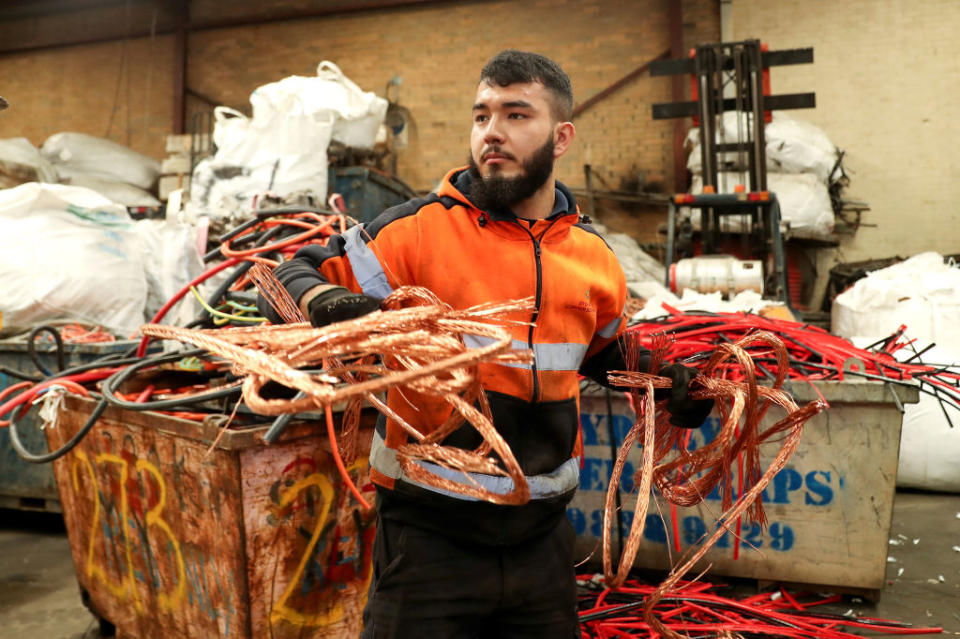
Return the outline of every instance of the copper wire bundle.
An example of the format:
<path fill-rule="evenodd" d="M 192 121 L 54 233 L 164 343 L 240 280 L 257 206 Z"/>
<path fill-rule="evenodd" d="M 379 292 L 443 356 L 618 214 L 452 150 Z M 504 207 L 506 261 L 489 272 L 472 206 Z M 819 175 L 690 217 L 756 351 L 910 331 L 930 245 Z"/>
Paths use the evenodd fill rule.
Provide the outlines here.
<path fill-rule="evenodd" d="M 801 408 L 780 388 L 785 375 L 778 376 L 770 388 L 757 385 L 753 361 L 744 349 L 762 342 L 769 345 L 779 361 L 786 363 L 786 350 L 778 338 L 768 333 L 759 332 L 747 336 L 735 343 L 719 345 L 702 371 L 692 382 L 690 396 L 694 399 L 713 399 L 720 414 L 721 430 L 714 440 L 693 451 L 684 446 L 685 431 L 671 426 L 664 411 L 655 411 L 654 388 L 670 388 L 670 379 L 637 372 L 614 372 L 608 377 L 613 384 L 629 388 L 638 412 L 637 421 L 625 437 L 616 459 L 606 498 L 603 534 L 603 562 L 608 586 L 616 587 L 624 582 L 637 554 L 645 522 L 652 484 L 670 503 L 687 507 L 698 504 L 719 484 L 724 512 L 719 516 L 717 528 L 694 553 L 673 569 L 666 579 L 645 601 L 645 621 L 662 636 L 676 639 L 682 636 L 664 626 L 652 612 L 660 598 L 690 570 L 743 513 L 747 512 L 752 521 L 765 525 L 761 492 L 794 453 L 799 442 L 804 423 L 827 407 L 824 401 L 815 401 Z M 643 432 L 643 461 L 635 479 L 638 490 L 637 502 L 630 532 L 615 573 L 612 564 L 610 531 L 614 516 L 615 501 L 627 455 Z M 779 451 L 767 469 L 761 473 L 759 445 L 779 433 L 786 433 Z M 746 382 L 734 382 L 710 376 L 724 363 L 734 359 L 744 370 Z M 744 488 L 739 499 L 733 504 L 731 466 L 741 454 L 746 459 L 740 480 Z M 773 403 L 787 411 L 786 417 L 761 431 L 760 422 Z M 664 337 L 653 343 L 651 370 L 657 370 L 666 345 Z M 635 362 L 639 348 L 636 339 L 627 338 L 627 363 Z"/>
<path fill-rule="evenodd" d="M 259 292 L 287 323 L 303 323 L 307 321 L 300 309 L 287 291 L 278 280 L 272 271 L 262 264 L 256 263 L 249 269 L 249 274 Z"/>
<path fill-rule="evenodd" d="M 397 450 L 401 469 L 409 478 L 440 489 L 500 504 L 521 504 L 529 501 L 529 489 L 519 465 L 509 447 L 493 427 L 491 415 L 479 381 L 477 365 L 484 362 L 511 363 L 532 361 L 532 352 L 512 350 L 512 336 L 504 326 L 526 324 L 508 316 L 531 311 L 532 299 L 481 305 L 463 310 L 454 310 L 423 288 L 400 288 L 382 302 L 386 310 L 318 329 L 304 323 L 219 330 L 194 330 L 151 324 L 142 328 L 144 335 L 194 344 L 233 362 L 236 373 L 244 375 L 243 396 L 248 408 L 261 415 L 296 414 L 347 401 L 349 407 L 364 399 L 396 422 L 415 440 Z M 431 433 L 420 432 L 375 395 L 393 387 L 443 399 L 453 408 L 448 419 Z M 434 463 L 447 468 L 510 477 L 515 488 L 505 495 L 476 486 L 465 486 L 429 471 L 417 461 Z M 482 435 L 484 443 L 473 452 L 439 444 L 466 421 Z M 274 399 L 263 396 L 264 387 L 271 381 L 301 393 L 293 399 Z M 481 337 L 486 345 L 468 349 L 463 336 Z M 355 421 L 359 412 L 349 409 L 345 421 Z"/>

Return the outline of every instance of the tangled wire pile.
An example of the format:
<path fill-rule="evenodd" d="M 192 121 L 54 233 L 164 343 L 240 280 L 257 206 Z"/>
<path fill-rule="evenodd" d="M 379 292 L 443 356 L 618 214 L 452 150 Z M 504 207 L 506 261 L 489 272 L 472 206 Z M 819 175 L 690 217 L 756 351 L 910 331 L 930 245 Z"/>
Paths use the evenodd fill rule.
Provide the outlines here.
<path fill-rule="evenodd" d="M 67 368 L 61 352 L 56 373 L 34 358 L 40 375 L 5 370 L 26 380 L 0 391 L 0 418 L 11 416 L 11 443 L 30 462 L 48 462 L 69 452 L 92 428 L 109 404 L 132 410 L 162 411 L 185 419 L 259 419 L 236 411 L 242 400 L 253 413 L 277 417 L 264 439 L 272 440 L 293 414 L 323 408 L 337 466 L 360 504 L 366 504 L 344 469 L 356 455 L 359 408 L 364 400 L 401 425 L 413 440 L 397 452 L 401 467 L 408 476 L 427 485 L 499 504 L 525 504 L 530 490 L 513 454 L 494 428 L 476 370 L 482 362 L 529 362 L 531 353 L 510 351 L 509 318 L 530 311 L 530 299 L 454 311 L 423 289 L 400 289 L 384 302 L 384 312 L 320 329 L 312 328 L 269 270 L 308 243 L 324 243 L 334 234 L 346 230 L 350 220 L 334 212 L 292 209 L 260 211 L 253 220 L 220 237 L 220 245 L 205 256 L 207 262 L 219 261 L 173 296 L 153 318 L 136 350 Z M 654 407 L 653 390 L 670 386 L 668 379 L 630 371 L 614 373 L 609 381 L 629 390 L 639 418 L 619 450 L 607 498 L 603 540 L 606 583 L 621 593 L 637 552 L 653 485 L 674 506 L 694 506 L 716 486 L 721 490 L 724 511 L 714 532 L 634 609 L 643 608 L 644 627 L 665 637 L 676 637 L 686 628 L 673 624 L 662 605 L 677 599 L 682 577 L 726 531 L 739 532 L 741 515 L 763 524 L 762 490 L 796 449 L 804 422 L 826 407 L 819 401 L 800 408 L 779 388 L 785 379 L 840 379 L 852 374 L 893 384 L 921 384 L 921 389 L 960 405 L 959 377 L 939 366 L 897 361 L 890 354 L 911 345 L 899 333 L 879 343 L 877 352 L 860 349 L 819 329 L 747 314 L 675 314 L 628 329 L 628 368 L 635 368 L 641 346 L 653 350 L 655 371 L 661 361 L 693 361 L 701 370 L 692 397 L 716 401 L 723 425 L 715 441 L 695 450 L 687 449 L 684 432 L 666 423 L 667 415 Z M 98 382 L 101 397 L 89 420 L 62 449 L 41 456 L 25 450 L 17 434 L 15 420 L 49 389 L 58 386 L 83 395 L 96 395 Z M 640 487 L 633 525 L 615 570 L 610 545 L 613 502 L 631 446 L 643 439 L 643 463 L 635 483 Z M 439 398 L 450 406 L 450 416 L 439 429 L 425 434 L 393 412 L 376 394 L 387 389 L 403 394 L 405 389 Z M 449 481 L 429 471 L 420 462 L 431 462 L 446 468 L 510 477 L 515 489 L 507 495 Z M 185 328 L 158 325 L 172 307 L 192 293 L 204 308 Z M 442 446 L 442 440 L 466 421 L 482 435 L 484 444 L 472 451 Z M 256 306 L 253 282 L 289 324 L 265 327 Z M 178 340 L 200 348 L 159 355 L 147 355 L 151 338 Z M 148 380 L 130 394 L 117 389 L 143 372 L 179 374 L 173 382 Z M 760 467 L 759 446 L 782 434 L 780 450 L 766 471 Z M 776 424 L 761 429 L 760 422 L 772 404 L 788 411 Z M 227 277 L 204 298 L 195 287 L 221 273 Z M 488 338 L 489 346 L 468 350 L 461 336 L 468 334 Z M 346 403 L 340 434 L 334 432 L 331 406 Z M 858 358 L 865 364 L 851 371 L 850 358 Z M 590 636 L 624 636 L 622 630 Z M 772 382 L 768 388 L 757 384 L 762 377 Z M 277 396 L 277 385 L 290 390 Z M 29 342 L 46 330 L 40 326 Z M 733 491 L 734 473 L 740 485 Z"/>
<path fill-rule="evenodd" d="M 917 349 L 916 341 L 904 337 L 907 327 L 901 326 L 895 333 L 864 348 L 858 348 L 846 339 L 831 334 L 820 328 L 796 322 L 745 313 L 682 312 L 664 305 L 667 315 L 632 326 L 627 330 L 649 348 L 655 336 L 662 335 L 670 338 L 666 358 L 670 361 L 684 361 L 692 365 L 701 365 L 711 356 L 716 345 L 735 341 L 758 330 L 778 336 L 786 349 L 786 362 L 779 360 L 761 343 L 747 348 L 754 361 L 756 374 L 762 379 L 773 380 L 783 373 L 791 380 L 844 380 L 850 377 L 882 382 L 892 388 L 899 385 L 915 387 L 947 404 L 960 408 L 960 372 L 948 363 L 924 363 L 922 357 L 933 345 Z M 728 379 L 742 380 L 744 372 L 735 363 L 723 366 Z M 904 352 L 900 361 L 893 355 Z"/>
<path fill-rule="evenodd" d="M 937 634 L 943 631 L 938 627 L 919 628 L 891 620 L 833 614 L 816 610 L 819 606 L 841 602 L 841 595 L 815 596 L 804 593 L 791 593 L 784 588 L 739 599 L 723 596 L 716 585 L 702 582 L 677 582 L 671 589 L 662 593 L 654 609 L 662 625 L 675 634 L 684 633 L 713 637 L 789 637 L 807 639 L 851 639 L 861 636 L 847 632 L 841 628 L 861 629 L 874 633 L 902 635 Z M 583 575 L 577 581 L 585 592 L 579 600 L 582 639 L 597 639 L 635 637 L 657 637 L 659 632 L 637 614 L 657 589 L 653 586 L 634 580 L 629 580 L 618 588 L 604 587 L 595 576 Z"/>
<path fill-rule="evenodd" d="M 27 338 L 28 353 L 37 372 L 0 365 L 0 373 L 8 378 L 25 380 L 0 389 L 0 419 L 0 426 L 10 426 L 11 443 L 21 458 L 32 463 L 48 463 L 68 453 L 90 431 L 108 404 L 131 410 L 154 411 L 188 420 L 220 422 L 234 414 L 236 423 L 249 423 L 251 417 L 237 412 L 240 389 L 219 364 L 205 360 L 203 351 L 156 355 L 147 353 L 150 339 L 145 335 L 138 345 L 124 352 L 119 341 L 100 357 L 93 357 L 93 349 L 82 352 L 64 349 L 65 343 L 103 341 L 113 338 L 95 330 L 82 332 L 71 326 L 42 325 L 35 328 Z M 215 329 L 264 323 L 256 307 L 256 290 L 252 287 L 251 268 L 256 265 L 271 268 L 308 244 L 324 244 L 335 234 L 344 232 L 353 221 L 338 211 L 299 208 L 254 210 L 252 219 L 222 235 L 202 260 L 212 265 L 174 295 L 153 316 L 152 323 L 160 323 L 182 299 L 194 295 L 203 309 L 186 326 Z M 63 389 L 86 396 L 97 394 L 98 383 L 104 392 L 89 421 L 67 445 L 48 454 L 37 454 L 24 447 L 17 429 L 30 407 L 52 390 Z M 139 383 L 135 375 L 161 376 L 162 382 L 147 381 L 141 390 L 131 393 L 119 392 L 120 383 Z M 49 367 L 36 347 L 43 338 L 55 345 L 55 365 Z M 204 297 L 197 288 L 214 277 L 220 280 Z"/>
<path fill-rule="evenodd" d="M 201 331 L 150 324 L 142 328 L 144 335 L 193 344 L 233 362 L 235 374 L 244 375 L 243 396 L 248 408 L 261 415 L 299 414 L 322 406 L 328 413 L 331 405 L 344 401 L 352 404 L 343 430 L 348 438 L 355 438 L 359 404 L 364 398 L 400 426 L 416 441 L 397 450 L 402 470 L 418 482 L 499 504 L 522 504 L 529 500 L 529 488 L 515 456 L 494 428 L 476 368 L 480 362 L 518 363 L 532 361 L 530 351 L 513 352 L 511 335 L 502 325 L 521 323 L 504 316 L 532 310 L 532 300 L 483 305 L 459 311 L 449 307 L 424 288 L 400 288 L 384 300 L 382 307 L 387 310 L 319 329 L 306 324 L 240 328 L 229 331 Z M 445 400 L 453 410 L 445 423 L 431 433 L 422 433 L 375 396 L 376 392 L 399 387 Z M 511 477 L 515 489 L 504 495 L 483 488 L 463 486 L 430 471 L 415 461 L 432 462 L 447 468 Z M 475 427 L 485 442 L 473 452 L 439 444 L 465 421 Z M 271 381 L 301 393 L 293 399 L 264 398 L 263 389 Z M 491 343 L 479 348 L 467 348 L 462 335 L 486 337 Z M 355 442 L 342 442 L 339 447 L 355 450 Z M 500 463 L 488 454 L 494 451 Z M 476 400 L 482 409 L 473 408 Z"/>
<path fill-rule="evenodd" d="M 603 538 L 603 565 L 607 583 L 613 587 L 623 585 L 638 551 L 653 483 L 668 501 L 678 506 L 692 506 L 701 502 L 714 487 L 720 487 L 724 512 L 719 516 L 716 529 L 692 554 L 673 569 L 667 579 L 645 599 L 644 619 L 654 631 L 674 639 L 682 636 L 664 625 L 653 613 L 657 603 L 703 556 L 735 522 L 739 529 L 740 516 L 747 512 L 751 520 L 762 525 L 766 524 L 761 497 L 762 490 L 784 466 L 798 446 L 804 423 L 828 406 L 819 399 L 801 408 L 780 388 L 786 376 L 787 354 L 782 342 L 772 334 L 759 332 L 747 336 L 735 343 L 718 345 L 692 385 L 691 396 L 695 399 L 714 399 L 723 424 L 715 440 L 696 450 L 686 448 L 684 431 L 670 426 L 665 411 L 655 411 L 654 389 L 671 385 L 668 379 L 638 372 L 614 372 L 608 377 L 613 384 L 630 389 L 634 405 L 639 407 L 637 421 L 626 436 L 615 461 L 605 503 Z M 610 532 L 615 518 L 615 501 L 627 455 L 643 432 L 643 460 L 635 482 L 639 487 L 633 521 L 617 570 L 613 570 Z M 757 385 L 753 360 L 746 350 L 760 345 L 773 353 L 780 371 L 770 388 Z M 759 445 L 780 433 L 786 433 L 780 450 L 766 470 L 760 473 Z M 661 334 L 653 340 L 651 370 L 658 370 L 669 345 L 667 338 Z M 640 341 L 635 333 L 628 335 L 626 360 L 629 368 L 635 368 L 640 352 Z M 759 424 L 773 403 L 786 410 L 788 415 L 762 431 Z M 732 464 L 741 454 L 744 461 L 739 470 L 739 500 L 732 502 Z M 742 369 L 743 382 L 735 382 L 713 375 L 723 373 L 731 363 Z"/>

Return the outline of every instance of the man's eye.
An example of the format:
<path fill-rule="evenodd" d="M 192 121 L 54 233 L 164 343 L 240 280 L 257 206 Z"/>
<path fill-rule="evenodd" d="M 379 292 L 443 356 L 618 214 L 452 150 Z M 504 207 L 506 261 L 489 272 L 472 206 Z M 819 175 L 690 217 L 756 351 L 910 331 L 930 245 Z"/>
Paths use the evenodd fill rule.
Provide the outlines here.
<path fill-rule="evenodd" d="M 478 123 L 484 122 L 488 119 L 486 115 L 479 114 L 474 116 L 474 121 Z"/>
<path fill-rule="evenodd" d="M 520 113 L 512 113 L 508 116 L 513 119 L 525 119 L 527 115 Z"/>

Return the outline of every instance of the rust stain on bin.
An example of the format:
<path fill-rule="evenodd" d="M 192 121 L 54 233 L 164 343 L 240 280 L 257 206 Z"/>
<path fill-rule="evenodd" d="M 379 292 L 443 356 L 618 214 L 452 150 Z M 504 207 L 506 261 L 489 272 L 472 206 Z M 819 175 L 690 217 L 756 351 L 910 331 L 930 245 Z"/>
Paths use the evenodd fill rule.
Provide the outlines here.
<path fill-rule="evenodd" d="M 211 453 L 207 452 L 218 431 L 215 427 L 153 414 L 109 409 L 79 447 L 55 463 L 54 468 L 79 583 L 89 594 L 92 609 L 118 627 L 118 636 L 247 637 L 357 637 L 370 574 L 370 553 L 374 532 L 373 515 L 361 513 L 351 495 L 341 486 L 324 430 L 304 423 L 291 427 L 279 443 L 267 447 L 259 438 L 265 427 L 228 432 Z M 95 403 L 72 397 L 66 401 L 55 428 L 46 431 L 50 449 L 61 446 L 82 426 Z M 360 460 L 350 470 L 361 489 L 372 492 L 365 468 L 371 430 L 362 429 Z"/>

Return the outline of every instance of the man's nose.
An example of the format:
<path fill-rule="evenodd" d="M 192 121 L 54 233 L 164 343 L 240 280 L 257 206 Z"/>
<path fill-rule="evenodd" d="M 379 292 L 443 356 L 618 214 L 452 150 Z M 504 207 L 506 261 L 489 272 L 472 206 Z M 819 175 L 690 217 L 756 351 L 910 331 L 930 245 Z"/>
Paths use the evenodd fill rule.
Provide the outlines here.
<path fill-rule="evenodd" d="M 494 115 L 490 120 L 484 132 L 484 142 L 487 144 L 498 144 L 503 142 L 505 138 L 502 125 L 502 120 Z"/>

